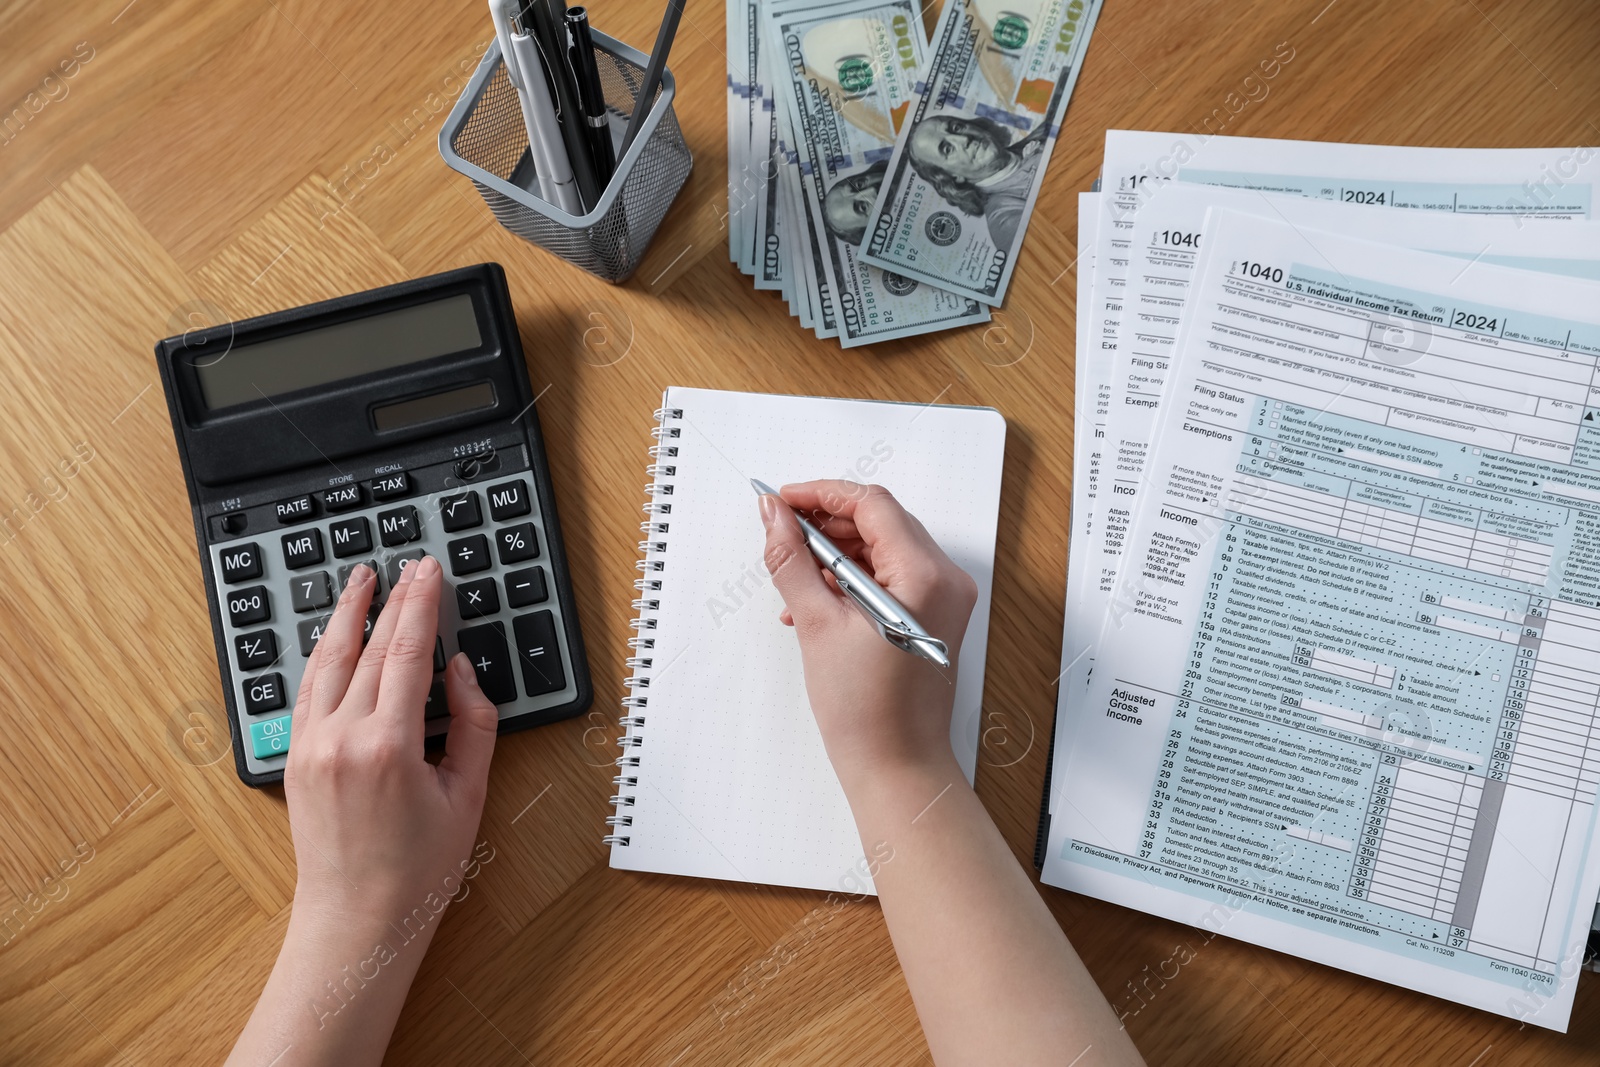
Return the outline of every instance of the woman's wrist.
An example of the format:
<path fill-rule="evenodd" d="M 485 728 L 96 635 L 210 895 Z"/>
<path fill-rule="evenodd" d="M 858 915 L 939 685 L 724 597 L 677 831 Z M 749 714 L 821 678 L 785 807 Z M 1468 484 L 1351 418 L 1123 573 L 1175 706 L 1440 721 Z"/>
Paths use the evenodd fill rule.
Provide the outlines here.
<path fill-rule="evenodd" d="M 967 785 L 965 777 L 949 745 L 924 751 L 908 751 L 869 761 L 835 760 L 835 769 L 859 823 L 865 815 L 893 817 L 904 807 L 916 813 L 948 787 Z"/>
<path fill-rule="evenodd" d="M 309 1006 L 321 1026 L 347 1014 L 344 1010 L 359 1001 L 366 1004 L 357 1014 L 364 1015 L 381 1003 L 402 1000 L 442 918 L 443 904 L 437 914 L 425 906 L 413 914 L 405 914 L 393 903 L 337 901 L 297 892 L 281 958 L 294 961 L 295 985 L 307 991 Z"/>

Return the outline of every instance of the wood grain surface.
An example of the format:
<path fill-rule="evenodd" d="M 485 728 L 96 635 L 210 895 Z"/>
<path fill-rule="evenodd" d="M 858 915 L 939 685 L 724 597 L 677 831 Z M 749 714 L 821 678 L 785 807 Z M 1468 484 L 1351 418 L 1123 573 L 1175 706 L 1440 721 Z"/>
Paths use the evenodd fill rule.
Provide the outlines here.
<path fill-rule="evenodd" d="M 1009 421 L 978 791 L 1022 863 L 1031 855 L 1058 669 L 1071 464 L 1076 195 L 1096 177 L 1105 128 L 1197 129 L 1244 135 L 1476 147 L 1600 144 L 1600 16 L 1591 0 L 1297 0 L 1107 1 L 1040 197 L 1006 306 L 985 326 L 847 352 L 809 335 L 726 261 L 723 9 L 715 0 L 690 0 L 671 63 L 695 168 L 636 277 L 612 288 L 510 236 L 436 150 L 438 127 L 492 33 L 480 0 L 364 5 L 296 0 L 11 0 L 0 7 L 0 703 L 0 1064 L 212 1064 L 224 1057 L 263 983 L 284 930 L 295 874 L 282 790 L 248 790 L 233 773 L 193 531 L 151 344 L 196 322 L 238 318 L 480 261 L 506 266 L 545 431 L 597 694 L 591 716 L 501 739 L 481 833 L 496 855 L 447 917 L 412 991 L 387 1060 L 395 1064 L 921 1064 L 930 1056 L 875 903 L 832 909 L 818 893 L 611 872 L 601 846 L 651 412 L 666 384 L 994 405 Z M 1553 1034 L 1046 887 L 1042 893 L 1152 1064 L 1594 1064 L 1600 1057 L 1600 979 L 1581 981 L 1570 1034 Z M 657 0 L 596 0 L 594 25 L 646 50 L 654 38 Z M 1266 94 L 1242 107 L 1244 77 L 1284 43 L 1293 51 Z"/>

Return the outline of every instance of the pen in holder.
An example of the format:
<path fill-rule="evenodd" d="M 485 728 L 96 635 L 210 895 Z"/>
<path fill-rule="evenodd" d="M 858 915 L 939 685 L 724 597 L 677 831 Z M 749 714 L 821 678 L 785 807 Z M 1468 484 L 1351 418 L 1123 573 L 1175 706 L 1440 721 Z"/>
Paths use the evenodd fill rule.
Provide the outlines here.
<path fill-rule="evenodd" d="M 492 44 L 439 132 L 440 151 L 447 165 L 470 178 L 500 223 L 512 233 L 609 282 L 621 282 L 633 273 L 692 167 L 692 158 L 671 106 L 676 88 L 670 72 L 665 73 L 639 136 L 617 163 L 616 170 L 593 209 L 580 217 L 567 213 L 538 195 L 521 108 L 496 41 Z M 614 144 L 619 145 L 644 77 L 648 56 L 598 31 L 591 32 Z"/>

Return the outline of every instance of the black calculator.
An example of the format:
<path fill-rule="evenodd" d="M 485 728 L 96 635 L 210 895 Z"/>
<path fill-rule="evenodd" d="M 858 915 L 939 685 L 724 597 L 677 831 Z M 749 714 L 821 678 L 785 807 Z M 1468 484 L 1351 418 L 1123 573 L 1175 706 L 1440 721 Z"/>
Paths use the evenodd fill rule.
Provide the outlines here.
<path fill-rule="evenodd" d="M 381 603 L 405 567 L 430 554 L 440 561 L 445 577 L 431 688 L 423 711 L 430 745 L 440 744 L 449 720 L 440 670 L 458 650 L 471 659 L 482 689 L 499 708 L 501 733 L 576 716 L 588 707 L 593 695 L 537 415 L 503 271 L 496 263 L 480 265 L 166 339 L 155 349 L 191 503 L 238 773 L 254 786 L 281 781 L 290 741 L 290 716 L 306 663 L 355 564 L 367 563 L 379 575 L 368 633 Z"/>

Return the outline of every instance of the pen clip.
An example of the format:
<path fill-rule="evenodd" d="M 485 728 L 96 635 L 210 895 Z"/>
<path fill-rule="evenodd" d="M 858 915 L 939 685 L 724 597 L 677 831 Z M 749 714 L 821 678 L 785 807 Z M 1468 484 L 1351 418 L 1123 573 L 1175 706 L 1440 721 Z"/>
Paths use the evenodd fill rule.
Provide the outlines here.
<path fill-rule="evenodd" d="M 511 36 L 519 27 L 516 23 L 516 18 L 511 9 L 516 0 L 490 0 L 491 16 L 507 76 L 514 88 L 520 91 L 525 87 L 511 45 Z"/>

